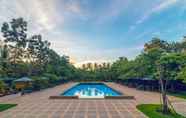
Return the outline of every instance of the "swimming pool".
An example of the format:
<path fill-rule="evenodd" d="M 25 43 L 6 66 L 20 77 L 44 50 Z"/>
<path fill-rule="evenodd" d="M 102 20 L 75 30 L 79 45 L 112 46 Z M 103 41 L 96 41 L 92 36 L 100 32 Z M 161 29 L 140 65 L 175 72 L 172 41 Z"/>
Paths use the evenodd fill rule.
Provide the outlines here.
<path fill-rule="evenodd" d="M 119 96 L 123 95 L 119 92 L 113 89 L 102 83 L 80 83 L 67 90 L 63 93 L 60 95 L 65 96 L 78 96 L 78 98 L 104 98 L 106 96 Z"/>

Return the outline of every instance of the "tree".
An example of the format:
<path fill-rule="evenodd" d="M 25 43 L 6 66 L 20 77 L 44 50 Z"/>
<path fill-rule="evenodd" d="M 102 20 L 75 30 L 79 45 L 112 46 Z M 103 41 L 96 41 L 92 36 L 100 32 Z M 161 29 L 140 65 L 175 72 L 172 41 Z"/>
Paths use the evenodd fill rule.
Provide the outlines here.
<path fill-rule="evenodd" d="M 16 19 L 12 19 L 12 21 L 8 22 L 4 22 L 1 31 L 4 37 L 2 43 L 0 41 L 0 76 L 15 77 L 15 78 L 25 76 L 35 77 L 37 78 L 35 83 L 33 83 L 37 85 L 34 87 L 39 86 L 43 83 L 43 85 L 41 85 L 41 88 L 49 83 L 46 82 L 48 82 L 51 84 L 56 85 L 63 80 L 67 80 L 67 79 L 71 80 L 76 77 L 76 72 L 80 71 L 74 67 L 70 62 L 69 60 L 70 60 L 69 56 L 65 55 L 61 56 L 54 51 L 55 50 L 50 49 L 50 42 L 43 40 L 41 35 L 35 35 L 27 36 L 27 22 L 22 18 L 18 18 Z M 39 79 L 41 76 L 45 76 L 50 77 L 48 81 Z"/>
<path fill-rule="evenodd" d="M 153 38 L 152 40 L 144 45 L 144 51 L 147 52 L 150 50 L 148 49 L 156 48 L 166 50 L 168 51 L 169 47 L 168 49 L 169 45 L 169 43 L 165 41 L 158 38 Z"/>
<path fill-rule="evenodd" d="M 83 70 L 86 70 L 86 64 L 83 64 L 82 67 Z"/>
<path fill-rule="evenodd" d="M 94 69 L 97 70 L 98 68 L 98 64 L 96 63 L 94 63 Z"/>
<path fill-rule="evenodd" d="M 92 70 L 93 68 L 92 67 L 92 63 L 87 63 L 87 68 L 88 70 Z"/>
<path fill-rule="evenodd" d="M 134 60 L 135 64 L 136 72 L 138 76 L 139 77 L 144 78 L 148 77 L 146 78 L 155 78 L 155 74 L 157 70 L 156 63 L 160 58 L 161 58 L 162 54 L 166 51 L 160 48 L 151 48 L 153 49 L 149 49 L 148 52 L 145 52 L 136 57 L 135 62 Z"/>
<path fill-rule="evenodd" d="M 160 79 L 159 77 L 161 89 L 162 98 L 163 104 L 162 102 L 163 106 L 162 109 L 163 113 L 168 113 L 169 110 L 168 105 L 167 93 L 166 88 L 166 81 L 163 79 L 165 78 L 164 75 L 165 69 L 164 65 L 161 65 L 160 63 L 159 68 L 159 73 Z"/>
<path fill-rule="evenodd" d="M 1 31 L 3 35 L 5 44 L 4 47 L 4 67 L 6 64 L 6 68 L 8 64 L 8 69 L 7 69 L 9 74 L 13 76 L 17 76 L 20 75 L 20 70 L 19 72 L 20 67 L 20 63 L 21 65 L 25 60 L 24 56 L 27 44 L 27 22 L 22 19 L 24 18 L 18 18 L 16 19 L 12 19 L 12 21 L 8 22 L 4 22 L 2 26 Z M 8 57 L 7 55 L 8 53 Z M 5 58 L 6 56 L 6 60 Z"/>
<path fill-rule="evenodd" d="M 180 42 L 179 45 L 180 52 L 185 52 L 186 50 L 186 36 L 184 36 L 182 42 L 181 40 L 181 44 Z"/>
<path fill-rule="evenodd" d="M 163 104 L 163 113 L 167 113 L 169 110 L 168 106 L 167 89 L 167 81 L 172 79 L 176 79 L 178 71 L 179 73 L 181 69 L 185 66 L 186 62 L 186 55 L 184 54 L 180 54 L 172 53 L 170 54 L 166 54 L 160 58 L 159 62 L 158 63 L 159 78 L 161 87 L 162 98 Z"/>
<path fill-rule="evenodd" d="M 65 55 L 61 56 L 61 60 L 60 58 L 62 64 L 69 64 L 70 62 L 70 57 Z"/>
<path fill-rule="evenodd" d="M 111 78 L 121 78 L 119 77 L 123 76 L 122 79 L 123 77 L 126 78 L 124 76 L 126 75 L 127 70 L 128 72 L 128 66 L 129 68 L 128 64 L 130 63 L 126 57 L 120 57 L 117 61 L 112 64 L 110 70 L 111 68 L 110 72 L 111 70 L 112 76 Z M 122 74 L 126 74 L 125 75 L 124 75 Z"/>
<path fill-rule="evenodd" d="M 3 32 L 3 36 L 5 39 L 4 41 L 12 45 L 9 45 L 11 49 L 12 53 L 11 54 L 12 63 L 15 65 L 19 62 L 23 61 L 22 60 L 24 48 L 26 47 L 27 39 L 27 22 L 22 19 L 24 18 L 19 18 L 15 19 L 11 19 L 13 20 L 9 23 L 6 23 L 8 22 L 3 23 L 3 25 L 1 29 L 2 34 Z"/>
<path fill-rule="evenodd" d="M 41 35 L 36 36 L 38 37 L 38 41 L 37 44 L 38 42 L 38 47 L 36 48 L 37 50 L 36 57 L 37 55 L 37 62 L 40 66 L 41 64 L 41 67 L 45 67 L 44 66 L 49 60 L 48 56 L 49 52 L 49 48 L 50 44 L 48 41 L 42 41 L 42 39 Z"/>
<path fill-rule="evenodd" d="M 175 42 L 169 43 L 169 47 L 168 47 L 171 52 L 176 53 L 181 53 L 186 51 L 186 36 L 184 36 L 181 42 Z"/>
<path fill-rule="evenodd" d="M 50 43 L 48 41 L 44 41 L 42 40 L 42 36 L 40 35 L 34 35 L 27 41 L 29 41 L 28 48 L 28 55 L 27 57 L 29 58 L 30 62 L 36 66 L 39 66 L 40 70 L 39 70 L 40 72 L 44 70 L 46 66 L 49 61 L 49 57 L 50 47 L 49 49 Z"/>
<path fill-rule="evenodd" d="M 5 43 L 2 41 L 0 41 L 1 45 L 0 46 L 0 72 L 1 76 L 6 76 L 5 73 L 7 72 L 8 64 L 8 48 L 6 44 L 7 43 Z"/>

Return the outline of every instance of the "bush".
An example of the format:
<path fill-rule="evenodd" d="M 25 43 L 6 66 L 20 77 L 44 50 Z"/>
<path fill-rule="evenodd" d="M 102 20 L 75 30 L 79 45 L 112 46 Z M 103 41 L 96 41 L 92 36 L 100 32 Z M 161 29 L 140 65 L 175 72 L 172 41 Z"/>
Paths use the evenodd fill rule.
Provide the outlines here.
<path fill-rule="evenodd" d="M 34 80 L 33 85 L 34 90 L 39 90 L 47 88 L 51 85 L 49 85 L 49 80 L 47 79 L 42 78 L 44 77 L 38 77 L 36 76 L 31 78 Z"/>
<path fill-rule="evenodd" d="M 59 79 L 60 81 L 59 77 L 58 77 L 54 74 L 45 73 L 43 76 L 49 78 L 49 82 L 50 86 L 53 86 L 59 84 Z"/>
<path fill-rule="evenodd" d="M 179 73 L 178 72 L 177 79 L 179 79 L 183 80 L 184 83 L 186 83 L 186 67 L 184 67 L 184 69 L 183 67 Z"/>
<path fill-rule="evenodd" d="M 6 85 L 1 79 L 0 81 L 0 93 L 5 93 L 6 89 Z"/>

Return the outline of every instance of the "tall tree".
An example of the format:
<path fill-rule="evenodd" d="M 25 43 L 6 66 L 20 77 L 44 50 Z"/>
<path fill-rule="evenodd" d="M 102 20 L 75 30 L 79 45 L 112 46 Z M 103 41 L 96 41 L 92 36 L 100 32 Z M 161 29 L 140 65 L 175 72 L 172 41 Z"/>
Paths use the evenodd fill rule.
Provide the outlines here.
<path fill-rule="evenodd" d="M 3 25 L 1 29 L 2 34 L 3 32 L 3 36 L 5 39 L 4 41 L 12 45 L 9 45 L 11 49 L 12 53 L 11 54 L 12 63 L 15 64 L 16 64 L 21 61 L 22 61 L 23 57 L 23 53 L 25 46 L 26 48 L 27 38 L 27 22 L 22 19 L 24 18 L 18 18 L 16 19 L 12 19 L 12 21 L 8 23 L 8 22 L 3 23 Z"/>
<path fill-rule="evenodd" d="M 4 76 L 4 73 L 7 72 L 8 64 L 8 48 L 6 44 L 5 43 L 1 45 L 0 50 L 0 64 L 1 70 L 0 70 L 2 75 Z"/>
<path fill-rule="evenodd" d="M 144 51 L 148 52 L 150 50 L 148 49 L 156 48 L 166 50 L 170 49 L 168 48 L 169 46 L 168 42 L 165 41 L 158 38 L 153 38 L 152 40 L 144 45 Z"/>

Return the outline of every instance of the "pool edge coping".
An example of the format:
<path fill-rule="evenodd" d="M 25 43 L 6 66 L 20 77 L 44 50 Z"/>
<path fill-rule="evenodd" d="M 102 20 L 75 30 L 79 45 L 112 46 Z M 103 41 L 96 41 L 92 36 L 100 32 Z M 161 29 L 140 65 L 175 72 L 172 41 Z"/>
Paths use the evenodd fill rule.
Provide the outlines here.
<path fill-rule="evenodd" d="M 77 96 L 61 96 L 57 95 L 59 96 L 49 96 L 49 99 L 77 99 L 81 100 L 79 99 L 87 100 L 85 99 L 89 100 L 93 100 L 92 99 L 96 100 L 100 100 L 113 99 L 135 99 L 135 97 L 133 96 L 104 96 L 104 98 L 80 98 Z"/>

